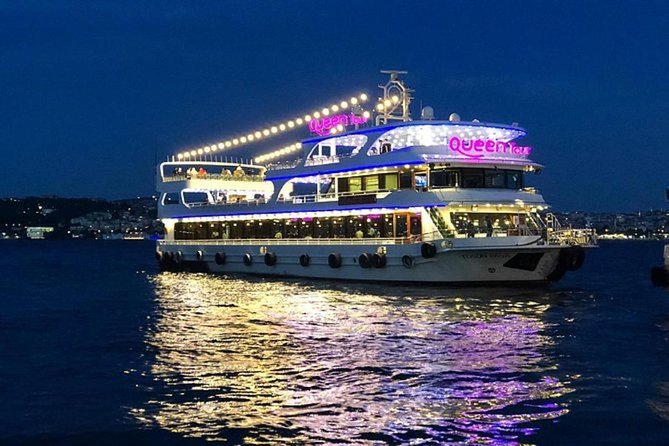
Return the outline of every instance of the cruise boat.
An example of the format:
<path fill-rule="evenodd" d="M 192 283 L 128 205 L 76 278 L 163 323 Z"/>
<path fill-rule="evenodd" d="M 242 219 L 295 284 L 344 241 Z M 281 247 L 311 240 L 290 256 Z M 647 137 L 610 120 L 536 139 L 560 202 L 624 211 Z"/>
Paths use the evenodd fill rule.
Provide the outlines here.
<path fill-rule="evenodd" d="M 366 93 L 289 121 L 205 147 L 180 153 L 157 167 L 158 215 L 165 227 L 166 238 L 157 242 L 156 258 L 163 270 L 180 270 L 346 280 L 462 284 L 536 284 L 556 281 L 582 265 L 586 248 L 596 246 L 595 231 L 562 226 L 550 212 L 540 192 L 524 183 L 527 175 L 539 173 L 544 167 L 531 160 L 534 150 L 520 142 L 527 132 L 517 125 L 462 121 L 456 113 L 445 120 L 435 119 L 431 107 L 424 107 L 419 120 L 412 120 L 409 109 L 413 94 L 399 77 L 405 72 L 392 71 L 373 110 L 365 110 Z M 312 137 L 250 160 L 233 159 L 220 153 L 251 142 L 257 144 L 307 125 Z M 296 155 L 293 161 L 283 161 L 288 155 Z"/>

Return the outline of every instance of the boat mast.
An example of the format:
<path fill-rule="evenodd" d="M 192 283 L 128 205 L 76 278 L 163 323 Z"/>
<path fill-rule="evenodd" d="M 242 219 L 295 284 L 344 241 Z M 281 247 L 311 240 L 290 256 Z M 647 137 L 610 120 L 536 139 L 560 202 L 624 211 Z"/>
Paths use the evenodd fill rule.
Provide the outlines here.
<path fill-rule="evenodd" d="M 376 117 L 376 126 L 388 124 L 390 120 L 402 121 L 404 122 L 411 121 L 409 106 L 412 99 L 411 94 L 413 91 L 405 86 L 403 81 L 398 78 L 398 75 L 408 73 L 407 71 L 393 70 L 380 70 L 384 74 L 389 74 L 389 81 L 384 85 L 378 85 L 383 91 L 383 95 L 376 107 L 379 114 Z"/>

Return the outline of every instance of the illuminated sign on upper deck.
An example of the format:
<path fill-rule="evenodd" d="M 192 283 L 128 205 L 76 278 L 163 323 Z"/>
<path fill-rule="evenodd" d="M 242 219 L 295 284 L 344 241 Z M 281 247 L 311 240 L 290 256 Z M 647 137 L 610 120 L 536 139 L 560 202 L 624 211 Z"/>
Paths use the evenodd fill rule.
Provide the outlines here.
<path fill-rule="evenodd" d="M 449 139 L 448 144 L 449 149 L 466 157 L 476 159 L 482 159 L 491 154 L 503 154 L 521 156 L 528 156 L 533 148 L 526 146 L 520 146 L 512 141 L 508 142 L 491 139 L 486 140 L 482 139 L 467 139 L 454 136 Z"/>
<path fill-rule="evenodd" d="M 341 130 L 346 126 L 364 124 L 369 120 L 367 115 L 358 116 L 353 113 L 342 114 L 315 119 L 312 118 L 309 124 L 310 131 L 320 136 L 326 136 L 332 133 L 332 129 Z"/>

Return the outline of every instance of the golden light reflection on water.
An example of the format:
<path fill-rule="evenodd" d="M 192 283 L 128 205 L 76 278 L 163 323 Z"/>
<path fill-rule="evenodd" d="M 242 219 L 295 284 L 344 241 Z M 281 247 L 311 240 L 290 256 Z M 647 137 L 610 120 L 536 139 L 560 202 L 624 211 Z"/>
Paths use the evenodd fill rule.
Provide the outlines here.
<path fill-rule="evenodd" d="M 156 295 L 156 319 L 146 334 L 146 342 L 155 355 L 150 365 L 152 399 L 131 412 L 142 424 L 205 439 L 224 439 L 232 432 L 243 432 L 248 443 L 308 443 L 344 440 L 349 443 L 402 442 L 419 439 L 489 443 L 501 440 L 527 443 L 540 420 L 557 418 L 568 411 L 555 401 L 572 390 L 554 375 L 557 366 L 550 354 L 552 342 L 542 315 L 550 306 L 537 292 L 519 293 L 490 290 L 443 291 L 436 288 L 413 288 L 309 282 L 247 280 L 204 275 L 163 273 L 152 278 Z"/>

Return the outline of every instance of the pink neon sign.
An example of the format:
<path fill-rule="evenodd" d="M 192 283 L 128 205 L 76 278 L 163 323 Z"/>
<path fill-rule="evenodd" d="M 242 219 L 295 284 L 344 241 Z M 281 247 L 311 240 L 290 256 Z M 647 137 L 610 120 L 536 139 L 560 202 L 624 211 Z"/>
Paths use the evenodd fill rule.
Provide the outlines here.
<path fill-rule="evenodd" d="M 345 126 L 363 124 L 367 122 L 368 118 L 364 116 L 357 116 L 352 113 L 348 114 L 342 114 L 320 118 L 321 119 L 312 119 L 309 123 L 309 128 L 311 132 L 322 136 L 326 136 L 330 134 L 331 129 L 335 128 L 339 125 Z"/>
<path fill-rule="evenodd" d="M 472 139 L 465 139 L 454 136 L 449 139 L 448 145 L 451 151 L 456 152 L 469 158 L 480 159 L 485 157 L 486 153 L 495 154 L 509 154 L 519 156 L 528 156 L 533 148 L 526 146 L 519 146 L 514 142 L 507 142 L 494 140 Z"/>

